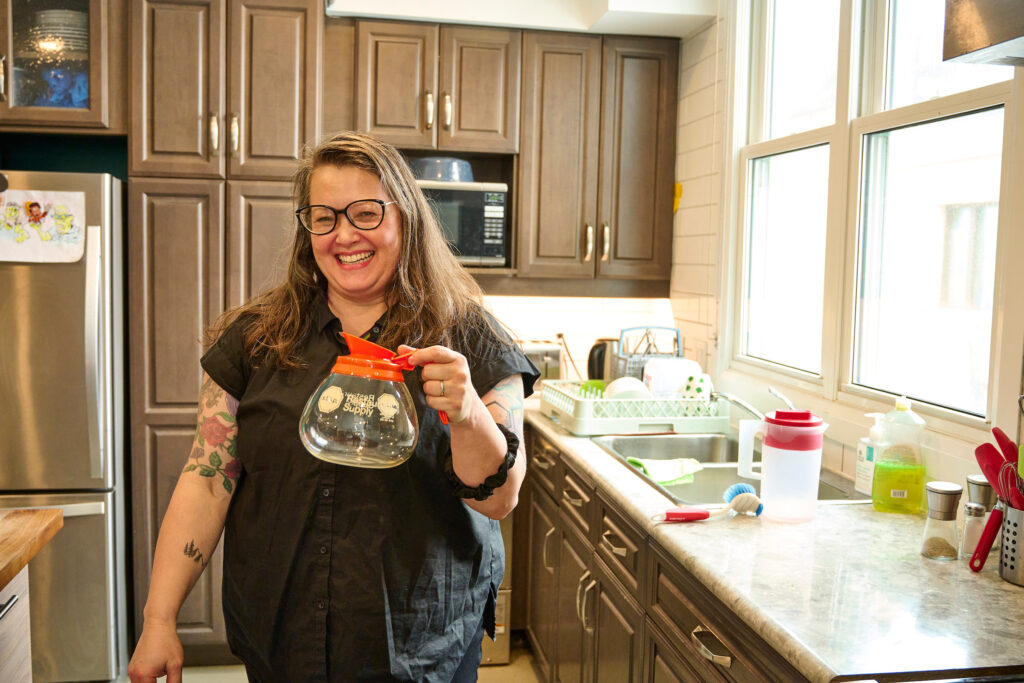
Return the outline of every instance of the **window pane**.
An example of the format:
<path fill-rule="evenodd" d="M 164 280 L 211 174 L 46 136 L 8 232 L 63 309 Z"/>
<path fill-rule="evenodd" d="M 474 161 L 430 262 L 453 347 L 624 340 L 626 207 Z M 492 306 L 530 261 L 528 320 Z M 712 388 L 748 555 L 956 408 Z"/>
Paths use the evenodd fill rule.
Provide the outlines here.
<path fill-rule="evenodd" d="M 835 120 L 836 70 L 839 15 L 839 0 L 776 0 L 772 6 L 769 34 L 770 49 L 766 89 L 768 138 L 775 138 L 832 124 Z"/>
<path fill-rule="evenodd" d="M 949 63 L 942 62 L 945 10 L 945 3 L 940 1 L 904 0 L 892 0 L 888 49 L 887 108 L 894 108 L 980 87 L 989 84 L 1013 78 L 1013 66 Z"/>
<path fill-rule="evenodd" d="M 821 342 L 829 151 L 827 144 L 753 160 L 751 170 L 748 266 L 745 308 L 746 331 L 744 352 L 748 355 L 819 374 L 821 370 Z"/>
<path fill-rule="evenodd" d="M 989 366 L 1003 108 L 993 109 L 866 136 L 859 262 L 859 274 L 853 382 L 979 415 L 985 415 Z"/>

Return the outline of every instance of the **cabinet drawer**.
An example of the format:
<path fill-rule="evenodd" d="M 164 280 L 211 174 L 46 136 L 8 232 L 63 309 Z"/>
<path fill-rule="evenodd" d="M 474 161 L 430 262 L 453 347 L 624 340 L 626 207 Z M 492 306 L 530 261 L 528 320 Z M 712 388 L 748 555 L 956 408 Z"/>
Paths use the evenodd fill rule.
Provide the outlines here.
<path fill-rule="evenodd" d="M 598 521 L 597 526 L 596 551 L 633 598 L 639 601 L 643 595 L 644 567 L 646 556 L 644 549 L 646 535 L 633 523 L 617 512 L 617 506 L 607 501 L 603 494 L 598 493 Z"/>
<path fill-rule="evenodd" d="M 526 432 L 528 455 L 527 469 L 530 473 L 538 487 L 545 491 L 554 498 L 558 498 L 556 491 L 557 484 L 560 480 L 561 461 L 559 451 L 534 429 L 528 427 Z"/>
<path fill-rule="evenodd" d="M 25 566 L 0 592 L 0 650 L 0 681 L 7 683 L 31 683 L 32 679 L 30 638 L 28 566 Z"/>
<path fill-rule="evenodd" d="M 568 462 L 563 462 L 562 477 L 556 497 L 561 508 L 575 528 L 590 542 L 594 541 L 592 533 L 596 508 L 593 483 L 574 470 Z"/>
<path fill-rule="evenodd" d="M 694 668 L 702 667 L 709 680 L 741 683 L 771 681 L 794 683 L 807 680 L 687 571 L 651 542 L 648 563 L 648 616 L 674 641 L 680 644 L 679 654 Z"/>

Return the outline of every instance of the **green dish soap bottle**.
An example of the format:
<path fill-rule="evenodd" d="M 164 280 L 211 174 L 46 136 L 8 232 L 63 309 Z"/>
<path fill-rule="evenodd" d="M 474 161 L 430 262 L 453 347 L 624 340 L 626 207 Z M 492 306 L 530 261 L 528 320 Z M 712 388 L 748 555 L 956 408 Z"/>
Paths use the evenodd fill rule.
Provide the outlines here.
<path fill-rule="evenodd" d="M 921 513 L 924 496 L 924 467 L 921 461 L 920 443 L 926 421 L 911 410 L 911 401 L 905 397 L 898 397 L 893 410 L 887 413 L 881 421 L 882 443 L 876 455 L 872 483 L 872 496 L 873 506 L 877 511 L 914 514 Z"/>

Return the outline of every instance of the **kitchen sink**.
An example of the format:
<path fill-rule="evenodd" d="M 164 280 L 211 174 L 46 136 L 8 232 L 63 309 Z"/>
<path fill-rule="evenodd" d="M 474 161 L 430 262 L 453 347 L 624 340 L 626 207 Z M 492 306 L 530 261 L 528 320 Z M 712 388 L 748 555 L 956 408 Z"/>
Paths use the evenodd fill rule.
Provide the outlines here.
<path fill-rule="evenodd" d="M 741 482 L 750 484 L 760 494 L 760 480 L 741 477 L 737 472 L 738 442 L 735 436 L 724 434 L 658 434 L 654 435 L 616 435 L 593 437 L 592 441 L 609 453 L 623 461 L 640 478 L 678 504 L 723 504 L 723 494 L 729 486 Z M 668 486 L 658 484 L 626 460 L 630 457 L 648 459 L 692 458 L 703 464 L 703 469 L 694 474 L 692 482 Z M 851 480 L 823 468 L 820 474 L 818 496 L 819 501 L 834 503 L 855 503 L 870 502 L 870 497 L 855 491 Z M 755 447 L 754 462 L 760 462 L 760 451 Z"/>

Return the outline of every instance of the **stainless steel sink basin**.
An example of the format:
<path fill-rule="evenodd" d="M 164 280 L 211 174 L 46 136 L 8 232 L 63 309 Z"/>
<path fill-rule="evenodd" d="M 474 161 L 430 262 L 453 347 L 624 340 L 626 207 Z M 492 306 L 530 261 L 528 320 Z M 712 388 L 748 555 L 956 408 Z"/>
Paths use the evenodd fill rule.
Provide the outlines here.
<path fill-rule="evenodd" d="M 654 435 L 621 435 L 592 437 L 595 443 L 628 465 L 640 478 L 678 504 L 722 504 L 724 491 L 731 485 L 742 482 L 750 484 L 760 493 L 760 480 L 740 477 L 737 470 L 738 442 L 734 436 L 719 434 L 658 434 Z M 703 469 L 693 475 L 693 482 L 668 486 L 657 484 L 639 469 L 627 463 L 630 457 L 652 459 L 692 458 L 702 463 Z M 870 502 L 870 497 L 854 491 L 852 481 L 824 469 L 821 473 L 818 494 L 818 500 L 832 503 L 847 502 Z M 760 453 L 755 448 L 754 460 L 759 463 Z"/>

